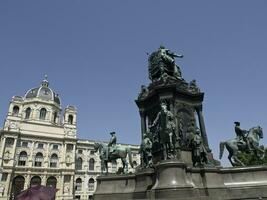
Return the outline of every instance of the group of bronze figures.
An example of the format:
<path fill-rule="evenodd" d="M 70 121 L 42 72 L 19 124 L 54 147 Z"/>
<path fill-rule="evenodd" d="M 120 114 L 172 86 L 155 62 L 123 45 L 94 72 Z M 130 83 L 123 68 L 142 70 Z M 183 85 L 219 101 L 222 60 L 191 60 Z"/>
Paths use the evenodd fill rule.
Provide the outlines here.
<path fill-rule="evenodd" d="M 162 45 L 158 50 L 150 54 L 148 60 L 149 77 L 152 82 L 148 88 L 143 85 L 136 101 L 139 109 L 148 111 L 149 119 L 141 117 L 142 131 L 142 141 L 140 147 L 140 156 L 141 162 L 140 169 L 151 168 L 159 161 L 172 159 L 177 160 L 181 160 L 181 151 L 190 152 L 192 159 L 192 163 L 194 167 L 214 166 L 215 161 L 212 157 L 208 144 L 202 113 L 202 105 L 203 95 L 197 85 L 195 79 L 188 83 L 182 78 L 182 74 L 180 68 L 175 62 L 175 58 L 181 58 L 184 56 L 172 52 Z M 238 158 L 238 152 L 252 153 L 258 157 L 264 157 L 264 150 L 260 148 L 259 141 L 263 136 L 262 128 L 258 126 L 252 128 L 247 131 L 240 128 L 240 122 L 235 122 L 235 128 L 236 138 L 220 143 L 220 160 L 222 157 L 225 146 L 229 153 L 228 158 L 233 166 L 245 166 Z M 128 164 L 126 159 L 128 155 L 130 165 L 133 167 L 132 156 L 130 148 L 116 145 L 117 138 L 115 132 L 111 132 L 111 138 L 109 144 L 101 143 L 95 143 L 95 150 L 99 151 L 102 165 L 102 170 L 108 172 L 108 162 L 115 162 L 119 157 L 123 163 L 122 170 L 124 173 L 128 171 Z M 177 100 L 174 98 L 167 101 L 159 99 L 160 91 L 155 95 L 155 89 L 160 88 L 164 97 L 166 91 L 169 91 L 172 86 L 178 95 L 188 95 L 186 100 L 182 99 L 185 103 L 179 99 L 177 101 L 176 109 L 171 109 L 176 105 L 169 103 Z M 178 107 L 185 104 L 190 112 L 177 114 Z M 196 112 L 199 120 L 199 128 L 196 122 Z M 194 105 L 191 103 L 195 101 Z"/>
<path fill-rule="evenodd" d="M 175 125 L 173 113 L 167 109 L 167 104 L 164 102 L 161 103 L 161 108 L 152 124 L 149 127 L 148 132 L 143 135 L 143 139 L 140 146 L 141 164 L 143 168 L 152 167 L 154 162 L 158 162 L 155 160 L 179 159 L 181 147 L 181 139 L 179 135 L 175 134 L 176 125 Z M 187 141 L 188 145 L 188 149 L 191 149 L 193 165 L 196 166 L 202 166 L 211 165 L 208 159 L 207 150 L 203 142 L 199 128 L 195 128 L 191 140 Z M 159 157 L 158 159 L 155 157 Z"/>

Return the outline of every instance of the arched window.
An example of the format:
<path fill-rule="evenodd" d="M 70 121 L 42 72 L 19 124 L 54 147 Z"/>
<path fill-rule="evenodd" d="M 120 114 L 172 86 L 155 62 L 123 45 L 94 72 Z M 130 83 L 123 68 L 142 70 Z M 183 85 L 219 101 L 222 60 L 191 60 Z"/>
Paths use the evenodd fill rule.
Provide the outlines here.
<path fill-rule="evenodd" d="M 82 182 L 81 178 L 77 178 L 76 181 L 76 188 L 75 186 L 76 191 L 81 191 L 82 189 Z"/>
<path fill-rule="evenodd" d="M 82 158 L 79 157 L 77 160 L 76 165 L 76 170 L 82 170 L 82 162 L 83 162 Z"/>
<path fill-rule="evenodd" d="M 18 165 L 21 166 L 25 166 L 26 164 L 27 157 L 27 153 L 24 151 L 22 151 L 19 155 L 19 160 Z"/>
<path fill-rule="evenodd" d="M 31 108 L 29 106 L 26 110 L 25 119 L 29 119 L 30 117 L 31 112 Z"/>
<path fill-rule="evenodd" d="M 46 110 L 45 108 L 42 108 L 40 111 L 39 119 L 44 120 L 45 120 L 47 111 Z"/>
<path fill-rule="evenodd" d="M 19 110 L 19 108 L 16 104 L 13 108 L 12 115 L 14 116 L 18 116 Z"/>
<path fill-rule="evenodd" d="M 58 158 L 57 154 L 52 154 L 50 162 L 50 167 L 55 167 L 53 168 L 57 167 L 58 162 Z"/>
<path fill-rule="evenodd" d="M 95 182 L 93 178 L 91 178 L 89 179 L 88 188 L 89 191 L 94 191 L 94 182 Z"/>
<path fill-rule="evenodd" d="M 39 152 L 38 152 L 35 157 L 35 161 L 34 166 L 39 167 L 43 166 L 42 165 L 43 159 L 43 154 Z"/>
<path fill-rule="evenodd" d="M 38 176 L 34 176 L 31 178 L 30 185 L 30 186 L 39 185 L 41 185 L 41 178 Z"/>
<path fill-rule="evenodd" d="M 68 115 L 68 122 L 69 124 L 73 124 L 73 115 Z"/>
<path fill-rule="evenodd" d="M 17 176 L 13 179 L 12 183 L 11 194 L 11 196 L 15 198 L 24 188 L 25 180 L 26 179 L 22 176 Z"/>
<path fill-rule="evenodd" d="M 93 158 L 92 157 L 89 161 L 89 170 L 94 170 L 94 166 L 95 162 Z"/>
<path fill-rule="evenodd" d="M 51 187 L 52 187 L 56 188 L 57 184 L 57 179 L 53 176 L 52 176 L 48 178 L 47 181 L 46 186 Z"/>
<path fill-rule="evenodd" d="M 58 116 L 57 112 L 54 112 L 53 121 L 55 124 L 57 121 L 57 114 Z"/>

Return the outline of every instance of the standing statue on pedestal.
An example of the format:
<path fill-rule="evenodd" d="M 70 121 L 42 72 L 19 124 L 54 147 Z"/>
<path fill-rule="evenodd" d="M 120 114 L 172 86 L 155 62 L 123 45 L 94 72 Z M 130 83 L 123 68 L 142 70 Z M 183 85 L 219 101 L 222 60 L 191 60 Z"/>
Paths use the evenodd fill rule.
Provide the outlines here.
<path fill-rule="evenodd" d="M 232 165 L 235 166 L 244 166 L 244 164 L 237 158 L 238 151 L 243 152 L 249 152 L 260 158 L 264 158 L 264 150 L 260 148 L 259 144 L 259 140 L 263 138 L 263 132 L 261 127 L 259 126 L 254 127 L 250 129 L 249 130 L 249 131 L 242 130 L 240 127 L 240 122 L 235 122 L 235 130 L 237 137 L 220 143 L 220 160 L 222 157 L 225 146 L 229 153 L 229 154 L 228 158 Z"/>
<path fill-rule="evenodd" d="M 175 128 L 174 117 L 172 113 L 168 110 L 167 111 L 167 107 L 166 103 L 162 102 L 161 105 L 161 109 L 158 113 L 156 118 L 151 126 L 151 128 L 156 127 L 156 133 L 158 137 L 160 143 L 162 147 L 163 155 L 163 159 L 166 160 L 172 157 L 174 157 L 175 153 Z"/>
<path fill-rule="evenodd" d="M 192 157 L 193 165 L 194 167 L 205 166 L 207 163 L 208 165 L 207 152 L 207 151 L 203 143 L 203 140 L 201 136 L 200 131 L 198 128 L 195 133 L 194 138 L 193 138 L 191 146 L 192 146 Z"/>
<path fill-rule="evenodd" d="M 129 162 L 132 168 L 133 168 L 132 155 L 131 150 L 129 147 L 119 146 L 116 145 L 116 137 L 115 132 L 110 132 L 111 136 L 112 136 L 109 143 L 108 144 L 100 143 L 96 142 L 94 145 L 94 148 L 96 152 L 99 151 L 100 158 L 101 162 L 101 174 L 102 172 L 102 175 L 105 170 L 107 175 L 108 173 L 108 162 L 114 162 L 118 159 L 121 159 L 123 167 L 122 168 L 123 173 L 127 173 L 128 171 L 128 166 L 127 157 L 128 155 Z"/>
<path fill-rule="evenodd" d="M 146 133 L 143 136 L 143 140 L 141 144 L 140 149 L 141 162 L 142 168 L 145 168 L 152 167 L 152 151 L 151 153 L 152 147 L 152 142 Z"/>

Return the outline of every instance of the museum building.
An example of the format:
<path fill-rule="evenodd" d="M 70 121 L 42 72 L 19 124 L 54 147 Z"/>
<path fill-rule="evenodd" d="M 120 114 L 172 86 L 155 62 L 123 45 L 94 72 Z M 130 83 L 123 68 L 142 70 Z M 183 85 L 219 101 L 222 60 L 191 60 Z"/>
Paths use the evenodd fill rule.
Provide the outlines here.
<path fill-rule="evenodd" d="M 58 188 L 56 196 L 57 200 L 68 199 L 92 199 L 96 186 L 96 177 L 101 173 L 101 164 L 98 152 L 94 152 L 94 145 L 96 141 L 80 139 L 77 138 L 77 109 L 73 106 L 67 106 L 62 114 L 61 101 L 58 95 L 50 88 L 47 78 L 42 81 L 40 86 L 28 90 L 24 97 L 16 96 L 12 97 L 4 124 L 1 130 L 0 153 L 0 165 L 1 169 L 0 190 L 0 200 L 5 200 L 14 199 L 21 191 L 26 189 L 33 185 L 39 184 Z M 138 145 L 118 144 L 124 146 L 129 146 L 133 154 L 133 163 L 138 166 L 140 162 Z M 120 161 L 112 163 L 109 167 L 109 171 L 115 173 L 121 165 Z M 135 170 L 130 168 L 131 173 Z"/>

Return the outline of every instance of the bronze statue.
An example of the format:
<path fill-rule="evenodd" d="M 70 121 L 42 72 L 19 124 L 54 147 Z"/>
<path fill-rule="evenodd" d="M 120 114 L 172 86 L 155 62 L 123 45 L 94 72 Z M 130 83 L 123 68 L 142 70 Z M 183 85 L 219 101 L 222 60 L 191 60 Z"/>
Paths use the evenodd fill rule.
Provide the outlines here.
<path fill-rule="evenodd" d="M 175 148 L 174 144 L 175 138 L 174 140 L 175 134 L 174 132 L 175 128 L 174 117 L 172 113 L 168 110 L 167 111 L 167 107 L 166 103 L 162 102 L 161 105 L 161 109 L 158 113 L 156 118 L 151 126 L 151 128 L 156 127 L 157 134 L 159 139 L 159 141 L 163 148 L 163 159 L 165 160 L 169 158 L 174 155 Z"/>
<path fill-rule="evenodd" d="M 240 122 L 234 122 L 235 126 L 235 131 L 237 138 L 239 144 L 242 145 L 247 145 L 249 151 L 252 150 L 250 146 L 250 144 L 247 139 L 246 136 L 248 131 L 244 130 L 243 131 L 240 127 Z"/>
<path fill-rule="evenodd" d="M 238 159 L 237 155 L 238 151 L 245 152 L 249 152 L 260 158 L 264 158 L 264 150 L 261 149 L 259 145 L 259 140 L 263 138 L 263 132 L 261 127 L 259 126 L 254 127 L 250 129 L 249 130 L 247 134 L 245 134 L 245 131 L 240 128 L 240 124 L 239 122 L 235 122 L 236 126 L 235 125 L 235 129 L 237 136 L 237 138 L 231 139 L 220 143 L 220 160 L 222 157 L 225 146 L 229 153 L 228 158 L 230 162 L 233 166 L 244 166 L 244 164 Z"/>
<path fill-rule="evenodd" d="M 111 132 L 111 134 L 110 132 L 111 138 L 108 144 L 108 149 L 107 147 L 106 155 L 105 159 L 108 159 L 109 154 L 113 152 L 115 148 L 117 139 L 116 137 L 116 133 L 115 132 Z"/>
<path fill-rule="evenodd" d="M 171 77 L 175 79 L 183 79 L 181 78 L 182 76 L 181 71 L 178 65 L 175 64 L 175 58 L 181 58 L 184 56 L 182 55 L 176 54 L 172 52 L 168 49 L 161 45 L 158 50 L 154 52 L 150 55 L 148 60 L 149 64 L 149 77 L 152 81 L 156 81 L 161 80 L 166 81 L 168 77 Z"/>
<path fill-rule="evenodd" d="M 208 164 L 207 153 L 207 151 L 203 143 L 202 137 L 201 136 L 200 131 L 198 128 L 195 133 L 194 137 L 192 141 L 192 156 L 193 166 L 205 166 L 203 165 Z"/>
<path fill-rule="evenodd" d="M 105 156 L 107 155 L 106 153 L 108 150 L 108 145 L 107 145 L 103 143 L 97 143 L 97 141 L 94 145 L 94 149 L 100 153 L 101 167 L 101 174 L 102 172 L 102 175 L 105 170 L 107 175 L 108 173 L 108 162 L 113 162 L 117 160 L 117 159 L 121 159 L 123 165 L 122 170 L 123 173 L 127 173 L 128 171 L 128 163 L 126 158 L 127 158 L 128 155 L 130 166 L 133 168 L 132 155 L 131 150 L 129 147 L 117 146 L 113 145 L 114 150 L 112 153 L 108 154 L 108 157 Z"/>
<path fill-rule="evenodd" d="M 143 140 L 140 147 L 141 164 L 143 168 L 147 168 L 152 166 L 152 154 L 151 149 L 152 151 L 152 142 L 146 133 L 143 136 Z"/>

